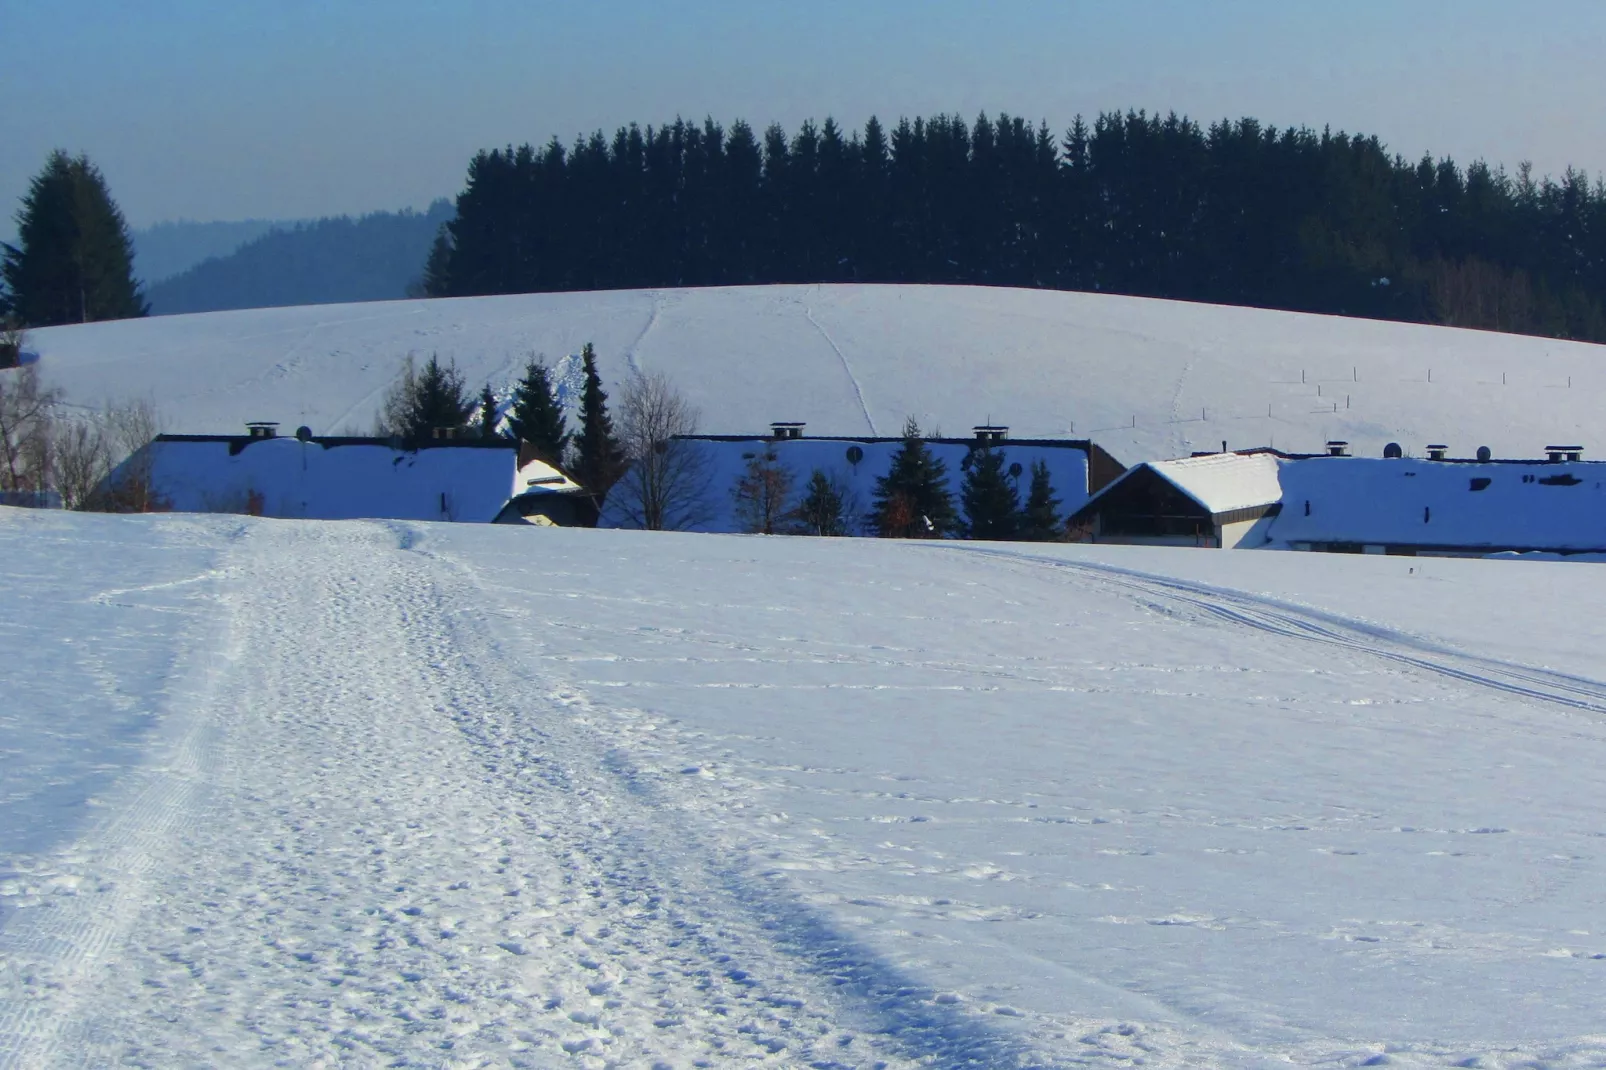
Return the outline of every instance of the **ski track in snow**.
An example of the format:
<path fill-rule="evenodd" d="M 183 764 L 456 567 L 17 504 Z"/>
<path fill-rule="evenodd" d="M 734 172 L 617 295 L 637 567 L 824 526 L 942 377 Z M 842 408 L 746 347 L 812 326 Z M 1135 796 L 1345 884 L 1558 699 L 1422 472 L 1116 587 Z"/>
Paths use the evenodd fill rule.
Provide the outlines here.
<path fill-rule="evenodd" d="M 1483 658 L 1377 626 L 1267 598 L 1100 563 L 1066 561 L 1026 552 L 966 547 L 961 552 L 1088 576 L 1108 586 L 1121 588 L 1147 600 L 1162 599 L 1225 623 L 1285 638 L 1326 645 L 1412 667 L 1472 685 L 1531 700 L 1596 714 L 1606 714 L 1606 683 L 1551 670 Z"/>
<path fill-rule="evenodd" d="M 812 307 L 800 298 L 799 303 L 803 310 L 806 320 L 829 346 L 837 358 L 853 389 L 856 401 L 864 417 L 871 436 L 878 436 L 879 432 L 869 409 L 861 383 L 847 357 L 831 336 L 814 316 Z"/>
<path fill-rule="evenodd" d="M 638 377 L 644 372 L 638 360 L 638 352 L 642 344 L 658 325 L 667 300 L 663 293 L 654 291 L 650 295 L 653 303 L 649 318 L 639 333 L 625 351 L 625 361 L 631 372 Z"/>

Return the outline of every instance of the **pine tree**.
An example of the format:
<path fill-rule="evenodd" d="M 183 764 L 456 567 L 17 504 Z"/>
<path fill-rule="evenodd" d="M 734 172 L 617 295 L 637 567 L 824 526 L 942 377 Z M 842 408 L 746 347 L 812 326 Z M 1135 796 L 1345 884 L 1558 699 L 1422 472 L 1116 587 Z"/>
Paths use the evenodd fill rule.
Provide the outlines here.
<path fill-rule="evenodd" d="M 0 274 L 4 280 L 10 312 L 22 325 L 35 327 L 145 316 L 149 310 L 132 273 L 132 245 L 125 220 L 109 194 L 102 175 L 85 156 L 71 157 L 61 150 L 52 153 L 43 169 L 33 180 L 17 217 L 20 246 L 0 245 Z"/>
<path fill-rule="evenodd" d="M 1042 460 L 1033 461 L 1031 469 L 1031 479 L 1027 499 L 1020 515 L 1018 537 L 1024 540 L 1037 541 L 1053 541 L 1064 533 L 1063 519 L 1059 513 L 1060 501 L 1055 497 L 1047 464 Z"/>
<path fill-rule="evenodd" d="M 491 386 L 487 383 L 482 390 L 479 403 L 479 436 L 483 439 L 490 440 L 497 437 L 498 410 L 497 402 Z"/>
<path fill-rule="evenodd" d="M 884 538 L 941 538 L 952 530 L 956 522 L 944 463 L 933 455 L 924 440 L 917 422 L 911 417 L 906 422 L 903 433 L 903 444 L 893 458 L 887 475 L 876 479 L 871 521 L 878 535 Z"/>
<path fill-rule="evenodd" d="M 815 469 L 806 485 L 805 493 L 794 513 L 796 529 L 800 534 L 818 536 L 837 537 L 849 534 L 846 495 L 838 480 L 821 469 Z"/>
<path fill-rule="evenodd" d="M 420 285 L 424 296 L 442 297 L 451 295 L 450 271 L 453 248 L 450 227 L 450 223 L 443 223 L 438 231 L 426 260 Z"/>
<path fill-rule="evenodd" d="M 564 413 L 555 396 L 550 371 L 542 361 L 532 359 L 527 364 L 524 376 L 515 389 L 508 419 L 510 437 L 530 444 L 548 463 L 561 464 L 571 436 L 567 430 Z"/>
<path fill-rule="evenodd" d="M 607 395 L 602 386 L 592 343 L 586 343 L 582 352 L 585 379 L 580 410 L 580 429 L 575 440 L 577 457 L 575 467 L 575 478 L 591 493 L 600 497 L 606 494 L 623 472 L 625 465 L 624 452 L 615 434 L 607 409 Z"/>
<path fill-rule="evenodd" d="M 454 432 L 467 428 L 476 408 L 476 402 L 466 394 L 464 381 L 453 361 L 443 366 L 433 354 L 416 378 L 407 410 L 403 433 L 408 438 L 419 440 L 431 438 L 437 429 Z"/>
<path fill-rule="evenodd" d="M 961 500 L 965 517 L 964 534 L 971 539 L 1006 540 L 1015 538 L 1020 520 L 1018 489 L 1005 468 L 1006 454 L 989 446 L 982 446 L 971 453 L 961 489 Z"/>

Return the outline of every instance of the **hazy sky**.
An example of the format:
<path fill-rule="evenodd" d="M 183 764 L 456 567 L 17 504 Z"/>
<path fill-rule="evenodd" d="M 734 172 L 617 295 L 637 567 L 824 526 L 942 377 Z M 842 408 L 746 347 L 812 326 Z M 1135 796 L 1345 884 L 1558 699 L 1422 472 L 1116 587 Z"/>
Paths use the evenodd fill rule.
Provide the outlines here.
<path fill-rule="evenodd" d="M 1078 113 L 1131 108 L 1183 112 L 1201 120 L 1252 115 L 1275 125 L 1303 124 L 1377 133 L 1394 151 L 1514 164 L 1528 158 L 1542 172 L 1606 170 L 1606 67 L 1597 54 L 1606 36 L 1606 3 L 1601 0 L 1074 0 L 680 0 L 384 0 L 143 0 L 0 0 L 0 216 L 0 234 L 9 234 L 18 199 L 52 147 L 86 152 L 100 165 L 132 225 L 171 219 L 287 218 L 422 205 L 459 190 L 468 158 L 476 149 L 684 117 L 745 118 L 755 126 L 834 116 L 845 125 L 939 112 L 1009 111 L 1062 131 Z"/>

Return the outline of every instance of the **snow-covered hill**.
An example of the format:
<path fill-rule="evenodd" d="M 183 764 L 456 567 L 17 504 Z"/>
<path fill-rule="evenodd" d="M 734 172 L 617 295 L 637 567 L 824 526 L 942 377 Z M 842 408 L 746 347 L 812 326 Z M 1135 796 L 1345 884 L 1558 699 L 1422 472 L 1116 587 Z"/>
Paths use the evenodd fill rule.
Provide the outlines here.
<path fill-rule="evenodd" d="M 1093 547 L 823 540 L 366 522 L 312 523 L 215 516 L 113 517 L 0 510 L 0 631 L 8 663 L 0 703 L 0 1066 L 614 1066 L 957 1067 L 1605 1066 L 1606 686 L 1599 673 L 1606 571 L 1567 565 Z"/>
<path fill-rule="evenodd" d="M 1328 438 L 1348 439 L 1360 453 L 1376 453 L 1390 440 L 1418 453 L 1429 442 L 1445 442 L 1459 455 L 1488 444 L 1497 455 L 1533 456 L 1546 444 L 1571 441 L 1606 451 L 1599 415 L 1606 410 L 1606 351 L 1597 346 L 1429 327 L 1088 294 L 963 287 L 871 286 L 773 286 L 746 288 L 553 294 L 259 310 L 56 328 L 33 333 L 43 369 L 79 403 L 153 394 L 167 413 L 170 430 L 233 432 L 247 419 L 275 419 L 324 433 L 368 428 L 384 389 L 406 354 L 454 359 L 472 384 L 509 385 L 532 352 L 556 360 L 593 340 L 607 377 L 616 383 L 631 367 L 664 371 L 702 408 L 704 429 L 718 434 L 763 431 L 771 420 L 807 420 L 809 433 L 896 434 L 908 414 L 951 435 L 986 421 L 1009 424 L 1015 435 L 1092 437 L 1126 463 L 1230 445 L 1318 451 Z"/>

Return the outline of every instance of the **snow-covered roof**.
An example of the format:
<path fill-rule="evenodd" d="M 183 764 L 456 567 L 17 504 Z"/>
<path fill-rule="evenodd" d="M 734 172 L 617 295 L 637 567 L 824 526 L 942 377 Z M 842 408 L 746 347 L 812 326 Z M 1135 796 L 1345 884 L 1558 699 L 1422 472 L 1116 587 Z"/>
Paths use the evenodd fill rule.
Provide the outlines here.
<path fill-rule="evenodd" d="M 1279 482 L 1279 461 L 1276 455 L 1268 453 L 1220 453 L 1173 460 L 1150 462 L 1147 466 L 1160 474 L 1185 494 L 1214 515 L 1241 509 L 1269 505 L 1282 499 L 1282 491 Z"/>
<path fill-rule="evenodd" d="M 575 493 L 584 491 L 581 486 L 557 468 L 539 459 L 531 459 L 518 468 L 514 481 L 513 496 L 534 493 Z"/>
<path fill-rule="evenodd" d="M 307 440 L 280 437 L 256 439 L 222 436 L 161 436 L 124 465 L 149 464 L 153 489 L 176 510 L 192 512 L 252 512 L 271 517 L 334 519 L 377 518 L 490 522 L 514 493 L 517 451 L 511 443 L 504 448 L 476 443 L 434 443 L 419 449 L 401 449 L 376 440 Z"/>
<path fill-rule="evenodd" d="M 1331 542 L 1504 549 L 1567 550 L 1606 550 L 1606 463 L 1477 463 L 1355 458 L 1320 458 L 1282 463 L 1283 510 L 1268 532 L 1275 545 L 1309 542 Z"/>

